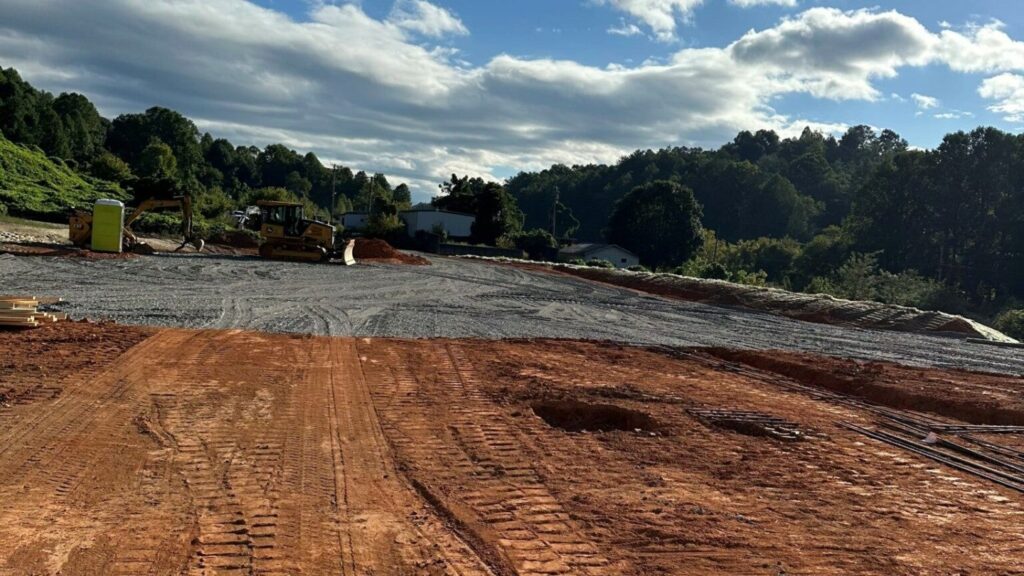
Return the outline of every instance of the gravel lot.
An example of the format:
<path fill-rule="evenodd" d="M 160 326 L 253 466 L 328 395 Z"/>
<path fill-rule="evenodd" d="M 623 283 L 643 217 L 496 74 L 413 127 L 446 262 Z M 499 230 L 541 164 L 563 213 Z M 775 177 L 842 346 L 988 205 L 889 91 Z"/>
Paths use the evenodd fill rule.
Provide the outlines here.
<path fill-rule="evenodd" d="M 864 330 L 807 323 L 756 312 L 669 300 L 579 280 L 480 262 L 434 258 L 432 266 L 364 265 L 349 267 L 262 261 L 254 258 L 187 255 L 161 255 L 121 260 L 88 261 L 83 259 L 0 256 L 1 292 L 58 295 L 69 301 L 62 308 L 76 317 L 107 318 L 126 323 L 197 328 L 235 328 L 341 336 L 526 338 L 537 337 L 609 340 L 635 344 L 792 349 L 867 359 L 881 359 L 918 365 L 962 368 L 1024 375 L 1024 351 L 968 343 L 950 338 Z"/>

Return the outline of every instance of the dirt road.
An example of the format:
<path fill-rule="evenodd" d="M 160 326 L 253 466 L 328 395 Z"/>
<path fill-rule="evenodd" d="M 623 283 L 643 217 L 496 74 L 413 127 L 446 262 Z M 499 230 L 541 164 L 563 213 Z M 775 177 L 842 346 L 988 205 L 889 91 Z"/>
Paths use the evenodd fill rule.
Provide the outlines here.
<path fill-rule="evenodd" d="M 579 574 L 601 576 L 668 574 L 1008 574 L 1024 571 L 1024 498 L 1017 492 L 854 433 L 840 423 L 874 426 L 873 412 L 795 389 L 777 365 L 767 372 L 721 364 L 719 357 L 590 342 L 361 339 L 65 324 L 19 336 L 0 333 L 0 362 L 0 497 L 0 574 L 185 574 L 512 575 Z M 716 424 L 699 415 L 714 410 L 757 411 L 784 423 L 754 430 Z M 972 376 L 971 383 L 1019 395 L 1024 387 L 1017 380 Z M 898 372 L 907 390 L 940 374 Z M 950 401 L 971 403 L 969 394 Z"/>
<path fill-rule="evenodd" d="M 756 312 L 667 299 L 582 280 L 457 259 L 434 258 L 432 266 L 365 265 L 349 267 L 311 265 L 222 256 L 169 255 L 105 261 L 0 255 L 0 272 L 5 292 L 58 293 L 69 301 L 65 309 L 72 314 L 152 326 L 230 328 L 338 336 L 486 338 L 490 339 L 532 337 L 607 340 L 635 344 L 798 350 L 866 359 L 1020 374 L 1024 373 L 1024 354 L 1019 350 L 995 348 L 948 338 L 854 329 L 802 322 Z"/>
<path fill-rule="evenodd" d="M 0 418 L 0 547 L 7 573 L 88 574 L 297 574 L 485 574 L 492 573 L 397 474 L 362 376 L 353 341 L 281 337 L 274 339 L 239 333 L 163 331 L 139 344 L 98 374 L 69 373 L 58 397 L 49 402 L 13 405 Z"/>

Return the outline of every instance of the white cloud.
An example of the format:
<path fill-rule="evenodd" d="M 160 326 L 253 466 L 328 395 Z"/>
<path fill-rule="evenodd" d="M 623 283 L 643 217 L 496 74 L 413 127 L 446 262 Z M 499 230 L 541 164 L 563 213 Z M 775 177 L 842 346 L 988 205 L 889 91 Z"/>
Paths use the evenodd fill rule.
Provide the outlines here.
<path fill-rule="evenodd" d="M 979 89 L 979 93 L 983 98 L 1000 101 L 987 109 L 991 111 L 1002 115 L 1006 121 L 1016 123 L 1024 123 L 1024 76 L 1009 73 L 1006 73 L 984 80 Z"/>
<path fill-rule="evenodd" d="M 399 26 L 393 18 L 377 21 L 353 3 L 315 6 L 303 23 L 242 0 L 3 0 L 0 4 L 0 61 L 23 70 L 27 79 L 51 91 L 71 90 L 85 93 L 109 116 L 157 105 L 172 107 L 195 119 L 201 127 L 241 144 L 281 142 L 369 172 L 380 171 L 420 187 L 418 200 L 437 189 L 431 184 L 455 172 L 491 178 L 497 165 L 536 170 L 554 163 L 580 164 L 612 161 L 638 147 L 718 146 L 742 129 L 768 128 L 794 135 L 807 125 L 830 132 L 845 129 L 845 124 L 780 114 L 772 105 L 782 95 L 803 92 L 819 98 L 881 100 L 875 80 L 895 76 L 900 68 L 935 63 L 950 56 L 939 47 L 949 40 L 901 13 L 814 8 L 759 31 L 751 31 L 726 47 L 678 50 L 671 58 L 634 65 L 589 66 L 568 60 L 526 59 L 504 53 L 479 66 L 453 60 L 453 49 L 418 45 L 411 28 Z M 1024 118 L 1024 77 L 1006 74 L 985 81 L 980 91 L 1005 118 Z M 962 37 L 989 47 L 978 29 Z M 675 3 L 670 14 L 678 18 L 681 4 Z"/>
<path fill-rule="evenodd" d="M 646 25 L 659 40 L 666 41 L 674 39 L 678 21 L 685 22 L 689 20 L 694 9 L 703 4 L 704 0 L 593 0 L 599 5 L 610 5 L 614 8 L 630 15 Z"/>
<path fill-rule="evenodd" d="M 973 112 L 968 112 L 956 110 L 935 114 L 933 118 L 945 120 L 954 119 L 973 118 L 974 116 Z"/>
<path fill-rule="evenodd" d="M 773 5 L 788 7 L 796 7 L 798 4 L 797 0 L 729 0 L 730 3 L 737 6 L 745 8 L 758 6 Z"/>
<path fill-rule="evenodd" d="M 882 96 L 872 84 L 873 79 L 894 77 L 901 66 L 920 66 L 929 62 L 932 47 L 937 39 L 916 20 L 894 11 L 882 12 L 863 10 L 845 12 L 834 8 L 812 8 L 794 17 L 785 19 L 775 27 L 760 31 L 750 31 L 728 48 L 736 60 L 744 65 L 760 67 L 777 83 L 780 91 L 805 92 L 817 97 L 839 100 L 855 99 L 876 100 Z"/>
<path fill-rule="evenodd" d="M 936 59 L 946 64 L 955 71 L 964 72 L 1002 72 L 1018 70 L 1024 70 L 1024 42 L 1014 40 L 1005 33 L 1003 22 L 993 21 L 984 25 L 971 25 L 963 32 L 947 29 L 941 31 L 935 53 Z"/>
<path fill-rule="evenodd" d="M 705 0 L 590 0 L 591 4 L 608 5 L 615 9 L 628 14 L 649 28 L 654 39 L 667 42 L 675 39 L 678 24 L 689 22 L 694 11 L 704 4 Z M 743 8 L 773 5 L 792 8 L 798 6 L 798 0 L 728 0 L 729 4 Z M 608 29 L 608 33 L 626 36 L 634 36 L 643 32 L 635 23 L 623 23 Z"/>
<path fill-rule="evenodd" d="M 608 28 L 607 32 L 610 34 L 629 37 L 643 34 L 641 29 L 634 23 L 627 23 L 621 20 L 619 25 Z"/>
<path fill-rule="evenodd" d="M 920 110 L 926 110 L 936 108 L 940 105 L 940 101 L 937 98 L 917 93 L 911 94 L 911 98 Z"/>
<path fill-rule="evenodd" d="M 388 18 L 389 22 L 402 29 L 412 31 L 431 38 L 439 38 L 450 35 L 468 36 L 469 31 L 460 19 L 446 9 L 433 4 L 425 0 L 397 0 L 394 5 Z"/>

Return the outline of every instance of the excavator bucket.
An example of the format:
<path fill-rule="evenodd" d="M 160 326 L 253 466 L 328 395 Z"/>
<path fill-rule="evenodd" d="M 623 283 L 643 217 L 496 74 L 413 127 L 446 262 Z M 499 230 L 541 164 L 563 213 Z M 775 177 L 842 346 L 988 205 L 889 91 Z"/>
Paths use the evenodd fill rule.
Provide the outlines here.
<path fill-rule="evenodd" d="M 345 266 L 350 266 L 356 264 L 356 261 L 354 257 L 354 252 L 355 240 L 348 240 L 345 244 L 341 254 L 341 258 Z"/>

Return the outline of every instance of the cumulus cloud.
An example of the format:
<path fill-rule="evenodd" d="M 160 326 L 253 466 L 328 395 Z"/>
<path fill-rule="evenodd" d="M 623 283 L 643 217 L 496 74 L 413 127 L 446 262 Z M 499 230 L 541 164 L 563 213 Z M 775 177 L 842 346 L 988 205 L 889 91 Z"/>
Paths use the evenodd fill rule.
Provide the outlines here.
<path fill-rule="evenodd" d="M 984 98 L 1000 101 L 989 107 L 990 111 L 1003 115 L 1006 121 L 1016 123 L 1024 123 L 1024 76 L 1009 73 L 1005 73 L 985 80 L 979 89 L 979 94 Z"/>
<path fill-rule="evenodd" d="M 937 98 L 917 93 L 911 94 L 911 98 L 920 110 L 926 110 L 936 108 L 940 105 L 940 101 Z"/>
<path fill-rule="evenodd" d="M 688 21 L 694 9 L 703 4 L 704 0 L 594 0 L 599 5 L 609 5 L 618 10 L 626 13 L 645 24 L 658 39 L 666 41 L 674 38 L 678 21 Z"/>
<path fill-rule="evenodd" d="M 201 128 L 240 143 L 266 144 L 278 141 L 366 171 L 381 171 L 419 188 L 419 200 L 437 188 L 434 184 L 454 172 L 490 178 L 499 165 L 535 170 L 557 162 L 575 164 L 612 161 L 638 147 L 717 146 L 741 129 L 771 128 L 790 135 L 808 125 L 826 131 L 843 130 L 845 125 L 780 114 L 772 106 L 779 96 L 800 92 L 831 99 L 881 99 L 873 80 L 895 75 L 899 68 L 943 61 L 943 35 L 931 33 L 915 20 L 895 12 L 812 9 L 718 48 L 682 49 L 663 62 L 597 67 L 566 60 L 527 59 L 504 53 L 479 66 L 452 61 L 452 51 L 419 44 L 445 26 L 421 30 L 400 26 L 394 14 L 383 20 L 373 19 L 355 4 L 315 5 L 304 22 L 242 0 L 4 0 L 0 5 L 0 62 L 20 68 L 28 79 L 49 90 L 85 92 L 106 115 L 138 111 L 154 104 L 174 108 L 195 119 Z M 1022 117 L 1021 77 L 1007 74 L 986 80 L 981 95 L 994 101 L 993 108 L 1008 118 Z M 967 40 L 988 43 L 977 31 L 961 33 Z M 676 18 L 682 3 L 673 3 Z"/>
<path fill-rule="evenodd" d="M 470 34 L 468 30 L 459 18 L 446 9 L 433 4 L 425 0 L 397 0 L 394 5 L 388 18 L 389 22 L 402 29 L 414 32 L 432 38 L 439 38 L 450 35 L 464 36 Z"/>
<path fill-rule="evenodd" d="M 1002 72 L 1018 70 L 1024 70 L 1024 42 L 1014 40 L 1005 33 L 1003 23 L 997 20 L 983 25 L 969 25 L 964 32 L 946 29 L 940 33 L 935 55 L 938 60 L 948 65 L 951 69 L 961 72 Z"/>
<path fill-rule="evenodd" d="M 894 11 L 882 12 L 863 10 L 845 12 L 834 8 L 812 8 L 795 17 L 785 19 L 777 26 L 761 31 L 748 32 L 729 48 L 736 60 L 747 65 L 763 67 L 781 85 L 793 91 L 803 91 L 818 97 L 840 100 L 851 99 L 877 100 L 882 96 L 872 84 L 873 79 L 895 77 L 899 67 L 923 65 L 930 60 L 935 37 L 917 20 Z"/>

